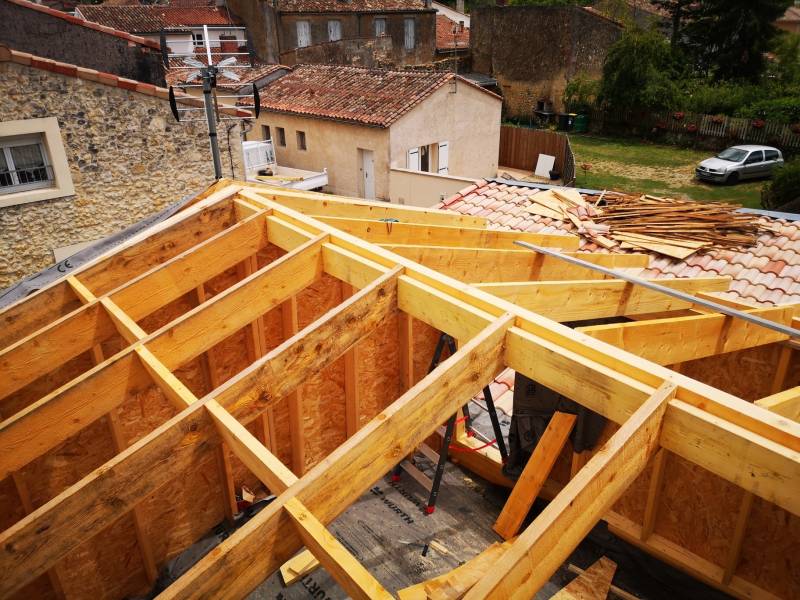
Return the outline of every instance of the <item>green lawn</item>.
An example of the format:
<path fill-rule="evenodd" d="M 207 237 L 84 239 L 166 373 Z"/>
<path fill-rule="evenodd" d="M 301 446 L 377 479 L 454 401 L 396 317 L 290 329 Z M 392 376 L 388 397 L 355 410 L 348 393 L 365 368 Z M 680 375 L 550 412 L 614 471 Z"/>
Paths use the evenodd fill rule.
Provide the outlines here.
<path fill-rule="evenodd" d="M 714 185 L 694 180 L 694 168 L 700 161 L 711 156 L 714 152 L 699 150 L 685 149 L 645 142 L 634 139 L 611 138 L 572 134 L 570 140 L 576 160 L 576 186 L 593 189 L 614 189 L 622 191 L 648 193 L 654 195 L 685 198 L 701 201 L 717 201 L 737 203 L 752 208 L 760 208 L 760 193 L 763 182 L 759 181 L 742 183 L 734 186 Z M 585 173 L 579 166 L 587 162 L 592 167 Z"/>

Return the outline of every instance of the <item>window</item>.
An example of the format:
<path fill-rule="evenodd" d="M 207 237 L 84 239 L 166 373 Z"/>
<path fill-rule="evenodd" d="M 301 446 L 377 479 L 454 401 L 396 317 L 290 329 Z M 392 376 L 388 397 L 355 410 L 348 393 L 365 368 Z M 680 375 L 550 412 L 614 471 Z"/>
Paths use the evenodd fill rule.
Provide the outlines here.
<path fill-rule="evenodd" d="M 204 41 L 203 34 L 202 32 L 192 32 L 191 37 L 192 35 L 192 40 L 193 44 L 195 47 L 202 46 L 204 45 Z"/>
<path fill-rule="evenodd" d="M 404 21 L 404 46 L 406 50 L 413 50 L 415 47 L 415 21 L 413 17 L 407 17 Z"/>
<path fill-rule="evenodd" d="M 338 20 L 328 20 L 328 41 L 336 41 L 341 40 L 341 22 Z"/>
<path fill-rule="evenodd" d="M 386 18 L 382 17 L 378 17 L 374 19 L 374 28 L 376 37 L 380 37 L 386 35 L 387 26 L 387 22 Z"/>
<path fill-rule="evenodd" d="M 305 47 L 311 45 L 311 39 L 310 26 L 308 21 L 302 20 L 304 21 L 297 21 L 296 25 L 297 35 L 297 47 Z"/>
<path fill-rule="evenodd" d="M 297 131 L 296 134 L 297 146 L 299 150 L 307 150 L 306 143 L 306 136 L 304 131 Z"/>
<path fill-rule="evenodd" d="M 286 142 L 285 129 L 282 127 L 277 127 L 278 143 L 279 146 L 284 147 L 286 146 Z"/>
<path fill-rule="evenodd" d="M 766 150 L 765 153 L 765 160 L 768 161 L 773 161 L 778 160 L 780 155 L 778 151 L 776 150 Z"/>
<path fill-rule="evenodd" d="M 69 196 L 75 194 L 60 133 L 57 118 L 46 118 L 0 122 L 0 207 Z"/>
<path fill-rule="evenodd" d="M 265 140 L 271 140 L 271 133 L 270 126 L 266 125 L 262 125 L 261 127 L 262 135 L 262 139 Z"/>
<path fill-rule="evenodd" d="M 760 151 L 755 151 L 750 154 L 746 160 L 744 164 L 753 164 L 763 162 L 763 151 L 759 150 Z"/>

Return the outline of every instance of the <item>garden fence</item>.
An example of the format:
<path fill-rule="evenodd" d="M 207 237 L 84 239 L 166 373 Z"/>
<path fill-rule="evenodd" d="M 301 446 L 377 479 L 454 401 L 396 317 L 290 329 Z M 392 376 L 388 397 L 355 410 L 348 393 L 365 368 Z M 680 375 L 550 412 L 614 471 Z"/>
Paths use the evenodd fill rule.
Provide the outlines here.
<path fill-rule="evenodd" d="M 503 125 L 501 127 L 499 161 L 499 165 L 531 172 L 535 170 L 539 154 L 545 154 L 555 156 L 554 170 L 560 172 L 563 182 L 572 182 L 575 177 L 575 172 L 574 160 L 567 136 L 555 132 Z"/>

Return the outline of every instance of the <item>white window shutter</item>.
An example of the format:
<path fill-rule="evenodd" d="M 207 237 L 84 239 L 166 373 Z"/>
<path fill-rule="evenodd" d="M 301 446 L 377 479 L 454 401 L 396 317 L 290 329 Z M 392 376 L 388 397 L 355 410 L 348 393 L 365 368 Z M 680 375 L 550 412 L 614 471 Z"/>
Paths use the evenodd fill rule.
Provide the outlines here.
<path fill-rule="evenodd" d="M 438 173 L 444 175 L 448 174 L 449 170 L 449 142 L 444 141 L 439 143 L 438 148 Z"/>
<path fill-rule="evenodd" d="M 407 159 L 407 167 L 409 170 L 420 171 L 420 163 L 419 148 L 417 147 L 408 150 Z"/>
<path fill-rule="evenodd" d="M 311 42 L 310 37 L 310 25 L 308 21 L 297 21 L 296 25 L 297 31 L 297 41 L 298 47 L 304 47 L 309 46 Z"/>
<path fill-rule="evenodd" d="M 405 29 L 404 30 L 404 46 L 406 50 L 413 50 L 415 47 L 415 21 L 413 17 L 409 17 L 404 20 Z"/>

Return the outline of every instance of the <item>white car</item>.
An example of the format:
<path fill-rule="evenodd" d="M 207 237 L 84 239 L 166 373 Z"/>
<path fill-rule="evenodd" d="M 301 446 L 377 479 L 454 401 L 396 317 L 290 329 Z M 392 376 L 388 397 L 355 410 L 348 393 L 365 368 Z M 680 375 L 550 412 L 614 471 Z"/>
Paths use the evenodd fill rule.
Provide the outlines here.
<path fill-rule="evenodd" d="M 770 177 L 776 167 L 783 167 L 784 161 L 781 151 L 773 147 L 757 145 L 736 145 L 721 152 L 715 157 L 707 159 L 701 162 L 696 169 L 696 175 L 699 180 L 721 183 L 734 184 L 745 179 L 752 179 Z"/>

